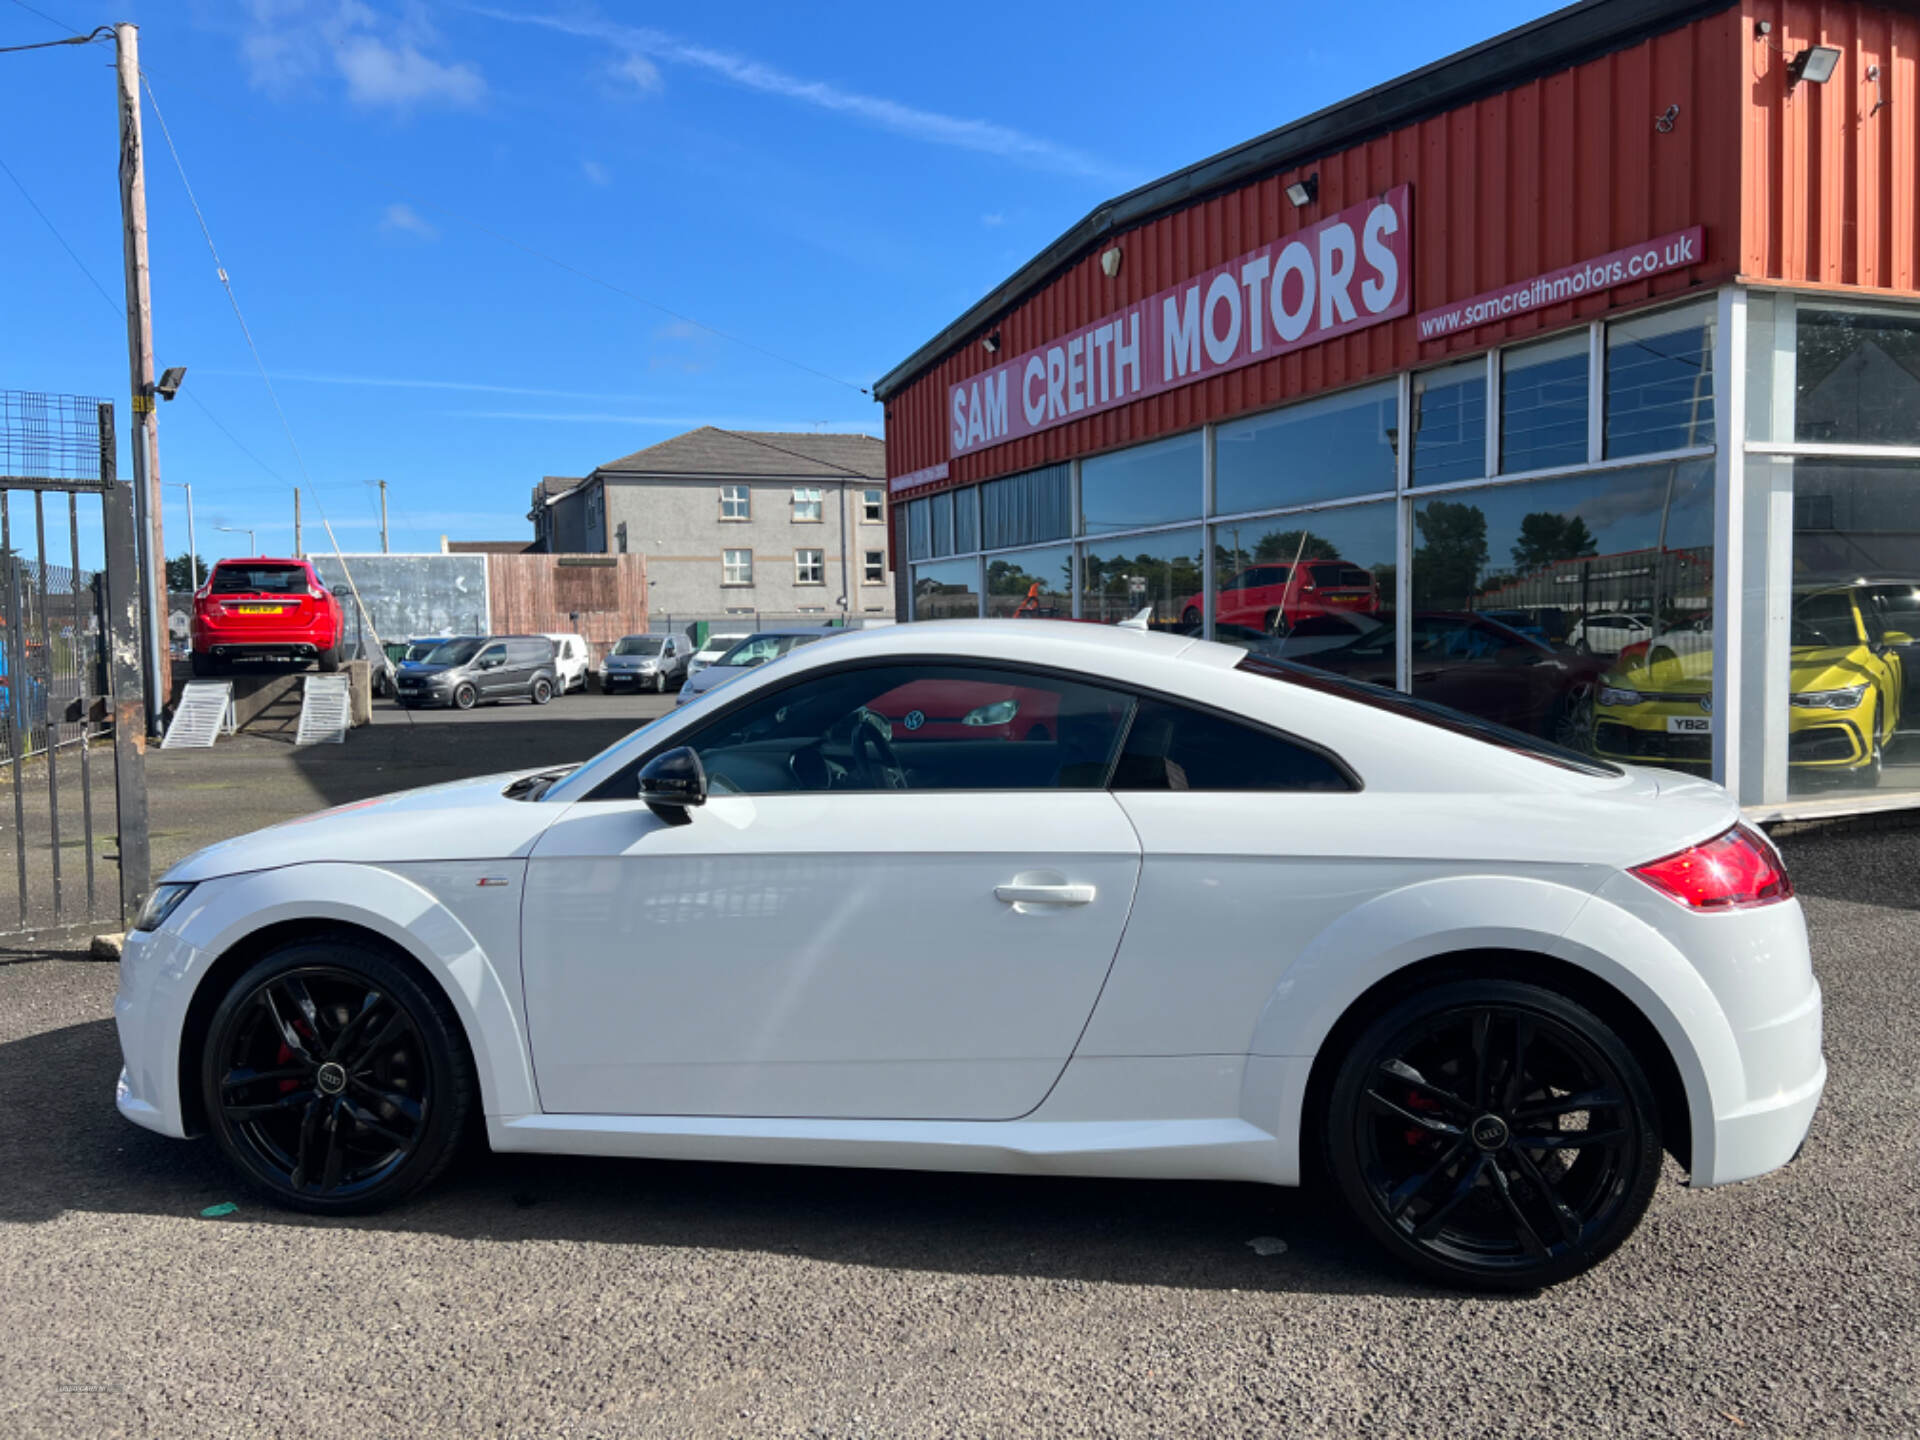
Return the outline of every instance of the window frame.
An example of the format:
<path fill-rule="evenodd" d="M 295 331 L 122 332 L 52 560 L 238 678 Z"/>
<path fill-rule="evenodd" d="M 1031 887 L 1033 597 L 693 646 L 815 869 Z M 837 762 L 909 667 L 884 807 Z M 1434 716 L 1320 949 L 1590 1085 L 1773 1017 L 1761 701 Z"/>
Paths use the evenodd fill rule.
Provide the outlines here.
<path fill-rule="evenodd" d="M 863 551 L 862 564 L 862 584 L 879 586 L 886 584 L 886 553 L 884 549 Z"/>
<path fill-rule="evenodd" d="M 1118 725 L 1106 772 L 1099 785 L 1064 789 L 947 788 L 939 790 L 892 790 L 848 791 L 840 793 L 911 796 L 969 794 L 1018 795 L 1106 793 L 1113 796 L 1176 793 L 1208 797 L 1226 795 L 1353 795 L 1365 792 L 1365 780 L 1335 749 L 1264 721 L 1150 686 L 1033 662 L 998 658 L 980 659 L 935 653 L 910 653 L 847 660 L 794 675 L 778 685 L 737 696 L 697 723 L 700 728 L 721 722 L 758 699 L 820 679 L 860 670 L 912 665 L 967 666 L 1112 690 L 1131 703 L 1124 721 Z M 1347 791 L 1114 791 L 1111 785 L 1142 701 L 1147 699 L 1212 715 L 1321 755 L 1351 783 Z M 580 801 L 637 801 L 634 791 L 639 769 L 659 755 L 687 744 L 693 727 L 683 724 L 661 737 L 594 787 Z M 625 784 L 625 793 L 607 793 Z M 796 795 L 816 795 L 825 792 L 801 791 Z"/>
<path fill-rule="evenodd" d="M 723 547 L 721 556 L 722 572 L 721 588 L 752 588 L 754 584 L 754 553 L 751 547 Z M 736 555 L 745 555 L 744 579 L 733 579 L 727 578 L 736 565 L 728 557 Z"/>
<path fill-rule="evenodd" d="M 721 523 L 750 523 L 752 519 L 752 486 L 744 484 L 723 484 L 720 488 L 720 504 L 719 519 Z M 738 504 L 741 512 L 737 514 L 728 514 L 728 506 Z M 730 495 L 729 491 L 739 491 L 738 495 Z"/>
<path fill-rule="evenodd" d="M 825 551 L 823 547 L 805 547 L 794 549 L 795 586 L 824 586 L 826 582 Z M 804 578 L 803 559 L 806 555 L 814 557 L 811 563 L 816 574 L 812 579 Z"/>
<path fill-rule="evenodd" d="M 792 487 L 792 524 L 824 524 L 824 487 L 796 485 Z M 803 507 L 811 507 L 815 513 L 808 515 L 803 513 Z"/>
<path fill-rule="evenodd" d="M 885 524 L 885 491 L 877 486 L 862 489 L 861 499 L 862 511 L 861 524 Z"/>

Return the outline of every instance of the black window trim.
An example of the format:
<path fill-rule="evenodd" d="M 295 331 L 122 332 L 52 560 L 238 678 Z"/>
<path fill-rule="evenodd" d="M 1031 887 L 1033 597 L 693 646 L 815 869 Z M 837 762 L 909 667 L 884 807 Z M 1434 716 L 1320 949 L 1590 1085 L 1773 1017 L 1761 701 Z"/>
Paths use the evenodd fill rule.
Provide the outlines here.
<path fill-rule="evenodd" d="M 1180 792 L 1198 794 L 1255 794 L 1282 795 L 1362 793 L 1366 783 L 1345 759 L 1331 748 L 1253 718 L 1144 685 L 1028 661 L 994 658 L 987 659 L 915 652 L 903 655 L 864 657 L 806 672 L 779 685 L 740 696 L 714 713 L 705 724 L 717 723 L 760 699 L 813 680 L 854 671 L 916 664 L 997 669 L 1102 688 L 1119 693 L 1130 705 L 1118 729 L 1100 785 L 1049 791 L 985 787 L 901 792 L 878 790 L 832 792 L 843 794 L 995 794 L 1104 793 L 1112 795 L 1163 793 L 1140 790 L 1114 792 L 1112 784 L 1143 698 L 1189 709 L 1244 726 L 1322 757 L 1349 783 L 1346 791 L 1268 790 Z M 685 730 L 676 730 L 615 771 L 576 803 L 634 799 L 633 789 L 638 770 L 656 756 L 686 744 Z M 624 782 L 624 793 L 607 793 Z"/>

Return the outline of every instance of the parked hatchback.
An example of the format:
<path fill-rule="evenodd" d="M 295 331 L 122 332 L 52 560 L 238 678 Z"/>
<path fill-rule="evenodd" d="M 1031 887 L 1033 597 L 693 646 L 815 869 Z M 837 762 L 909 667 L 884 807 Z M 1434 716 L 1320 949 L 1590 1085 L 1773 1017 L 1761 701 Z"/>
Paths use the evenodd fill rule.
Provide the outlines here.
<path fill-rule="evenodd" d="M 549 703 L 558 687 L 552 642 L 544 636 L 454 637 L 432 651 L 425 660 L 404 662 L 396 681 L 397 699 L 401 705 L 445 705 L 466 711 L 478 704 L 525 698 L 540 706 Z"/>
<path fill-rule="evenodd" d="M 322 672 L 339 669 L 343 621 L 342 607 L 304 558 L 255 558 L 219 560 L 195 595 L 190 625 L 193 674 L 203 677 L 222 673 L 233 660 L 317 661 Z"/>
<path fill-rule="evenodd" d="M 833 635 L 848 633 L 842 629 L 826 627 L 809 627 L 777 631 L 763 631 L 742 639 L 715 662 L 692 675 L 681 687 L 676 706 L 688 704 L 703 694 L 787 654 L 793 649 Z"/>
<path fill-rule="evenodd" d="M 687 669 L 688 677 L 717 662 L 732 648 L 748 637 L 743 633 L 710 634 L 705 643 L 697 648 L 689 659 Z"/>
<path fill-rule="evenodd" d="M 635 634 L 622 637 L 602 660 L 597 673 L 602 691 L 608 693 L 623 689 L 642 690 L 664 693 L 670 686 L 682 684 L 687 679 L 689 661 L 694 647 L 690 638 L 669 634 Z"/>

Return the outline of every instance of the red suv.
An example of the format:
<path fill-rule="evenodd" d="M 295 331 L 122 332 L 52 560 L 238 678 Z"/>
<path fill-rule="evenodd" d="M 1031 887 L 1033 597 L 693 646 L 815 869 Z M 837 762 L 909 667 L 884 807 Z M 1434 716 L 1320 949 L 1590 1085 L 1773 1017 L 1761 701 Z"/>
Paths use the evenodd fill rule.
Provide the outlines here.
<path fill-rule="evenodd" d="M 1341 610 L 1374 616 L 1380 609 L 1377 580 L 1369 569 L 1340 560 L 1310 560 L 1301 563 L 1297 578 L 1290 562 L 1260 563 L 1247 567 L 1218 587 L 1216 621 L 1284 635 L 1301 616 Z M 1194 594 L 1182 606 L 1182 622 L 1190 627 L 1200 624 L 1202 597 Z"/>
<path fill-rule="evenodd" d="M 192 668 L 197 677 L 220 673 L 231 660 L 243 659 L 317 660 L 322 671 L 338 670 L 343 627 L 342 607 L 305 559 L 255 558 L 217 561 L 203 586 L 195 594 L 191 626 Z"/>

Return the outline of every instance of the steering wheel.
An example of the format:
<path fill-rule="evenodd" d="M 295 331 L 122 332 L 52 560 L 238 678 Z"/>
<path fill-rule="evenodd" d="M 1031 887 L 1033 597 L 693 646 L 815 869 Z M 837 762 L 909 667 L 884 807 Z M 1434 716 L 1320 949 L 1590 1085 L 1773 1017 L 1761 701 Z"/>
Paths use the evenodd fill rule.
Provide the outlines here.
<path fill-rule="evenodd" d="M 908 787 L 907 775 L 891 744 L 891 725 L 887 719 L 862 706 L 837 725 L 836 731 L 845 726 L 847 744 L 851 753 L 854 775 L 864 788 L 904 790 Z"/>

